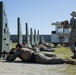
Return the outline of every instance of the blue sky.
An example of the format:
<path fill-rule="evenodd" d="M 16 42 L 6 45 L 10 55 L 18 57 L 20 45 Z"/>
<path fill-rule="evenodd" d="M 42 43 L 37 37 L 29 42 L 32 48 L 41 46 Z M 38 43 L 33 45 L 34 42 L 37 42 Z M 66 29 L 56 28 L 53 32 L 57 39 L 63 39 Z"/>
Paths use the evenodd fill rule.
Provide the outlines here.
<path fill-rule="evenodd" d="M 17 34 L 17 17 L 20 17 L 21 18 L 22 34 L 25 34 L 25 23 L 29 23 L 28 24 L 29 29 L 32 28 L 40 31 L 40 34 L 51 34 L 51 31 L 55 30 L 55 27 L 50 25 L 52 24 L 50 23 L 58 21 L 70 20 L 71 16 L 70 15 L 71 12 L 76 10 L 76 0 L 1 0 L 0 1 L 3 1 L 5 4 L 6 11 L 8 19 L 8 24 L 10 31 L 11 34 Z"/>

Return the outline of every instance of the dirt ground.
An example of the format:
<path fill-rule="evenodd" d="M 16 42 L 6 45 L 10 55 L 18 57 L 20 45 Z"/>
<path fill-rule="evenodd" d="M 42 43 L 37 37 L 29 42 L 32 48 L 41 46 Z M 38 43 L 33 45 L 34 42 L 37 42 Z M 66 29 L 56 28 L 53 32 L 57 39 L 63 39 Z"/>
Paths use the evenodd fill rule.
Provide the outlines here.
<path fill-rule="evenodd" d="M 71 74 L 66 73 L 66 69 L 68 69 L 68 64 L 64 64 L 52 65 L 51 64 L 49 65 L 38 64 L 32 63 L 24 63 L 20 60 L 18 59 L 13 62 L 7 62 L 4 60 L 0 60 L 0 75 L 73 75 Z M 42 53 L 44 53 L 43 51 Z"/>
<path fill-rule="evenodd" d="M 72 75 L 65 72 L 66 68 L 67 70 L 68 65 L 66 64 L 52 65 L 45 65 L 41 64 L 29 63 L 22 63 L 22 61 L 21 60 L 17 60 L 14 62 L 7 62 L 3 60 L 1 60 L 0 63 L 0 75 Z"/>

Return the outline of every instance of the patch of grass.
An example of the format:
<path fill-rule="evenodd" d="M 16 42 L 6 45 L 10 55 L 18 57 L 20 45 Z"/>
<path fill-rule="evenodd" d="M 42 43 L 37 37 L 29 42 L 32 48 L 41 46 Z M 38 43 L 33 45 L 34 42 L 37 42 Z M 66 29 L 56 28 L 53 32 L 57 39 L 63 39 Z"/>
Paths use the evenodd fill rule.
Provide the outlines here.
<path fill-rule="evenodd" d="M 12 48 L 15 48 L 17 43 L 12 43 Z"/>
<path fill-rule="evenodd" d="M 65 71 L 65 72 L 69 74 L 76 75 L 76 66 L 72 65 L 69 65 Z"/>
<path fill-rule="evenodd" d="M 62 57 L 65 58 L 70 58 L 73 54 L 69 47 L 64 47 L 60 46 L 60 48 L 56 48 L 55 54 L 57 54 Z"/>

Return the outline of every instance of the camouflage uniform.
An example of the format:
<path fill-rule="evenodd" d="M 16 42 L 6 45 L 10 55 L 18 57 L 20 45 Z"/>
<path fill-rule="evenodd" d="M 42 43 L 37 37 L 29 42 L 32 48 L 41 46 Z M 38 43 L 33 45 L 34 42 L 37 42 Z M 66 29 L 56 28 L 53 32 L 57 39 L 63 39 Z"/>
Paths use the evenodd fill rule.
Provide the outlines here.
<path fill-rule="evenodd" d="M 22 61 L 31 62 L 43 64 L 60 64 L 65 63 L 64 59 L 53 57 L 48 57 L 41 53 L 37 53 L 29 49 L 28 51 L 27 48 L 23 48 L 19 50 L 18 50 L 13 54 L 9 54 L 6 59 L 6 61 L 11 61 L 9 62 L 14 61 L 18 56 L 21 60 L 22 58 Z"/>
<path fill-rule="evenodd" d="M 76 58 L 76 51 L 75 47 L 76 37 L 76 20 L 73 16 L 73 18 L 71 18 L 70 23 L 71 30 L 69 38 L 69 45 L 71 49 L 71 50 L 74 54 L 74 56 L 72 57 Z"/>
<path fill-rule="evenodd" d="M 47 46 L 47 47 L 43 45 L 39 45 L 39 50 L 42 51 L 53 52 L 55 51 L 55 49 L 50 47 L 51 46 Z"/>

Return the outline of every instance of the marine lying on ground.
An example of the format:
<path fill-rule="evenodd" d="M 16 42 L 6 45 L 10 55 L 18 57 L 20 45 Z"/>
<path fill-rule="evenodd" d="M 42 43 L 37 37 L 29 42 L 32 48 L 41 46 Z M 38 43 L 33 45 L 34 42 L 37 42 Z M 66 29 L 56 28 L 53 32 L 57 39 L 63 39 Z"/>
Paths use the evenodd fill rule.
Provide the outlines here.
<path fill-rule="evenodd" d="M 53 48 L 49 48 L 43 45 L 40 45 L 40 46 L 39 50 L 42 51 L 53 52 L 55 52 L 55 49 Z"/>
<path fill-rule="evenodd" d="M 39 52 L 43 51 L 50 52 L 54 52 L 55 50 L 53 47 L 52 49 L 49 43 L 47 44 L 46 42 L 45 44 L 35 45 L 37 46 L 33 45 L 32 48 L 30 44 L 29 47 L 27 44 L 25 47 L 34 51 L 38 53 Z M 3 57 L 4 60 L 5 58 L 8 53 L 9 52 L 4 51 L 2 52 L 0 52 L 0 56 Z M 43 54 L 49 57 L 56 57 L 56 55 L 54 54 L 49 54 L 45 53 Z M 12 53 L 15 52 L 15 48 L 13 48 L 9 51 Z M 49 45 L 48 46 L 48 44 L 49 44 Z"/>
<path fill-rule="evenodd" d="M 41 51 L 53 52 L 55 52 L 55 49 L 53 48 L 52 47 L 48 42 L 48 44 L 44 43 L 45 44 L 40 44 L 35 46 Z"/>
<path fill-rule="evenodd" d="M 33 46 L 33 50 L 37 52 L 44 51 L 51 52 L 55 52 L 55 49 L 49 44 L 51 43 L 43 43 L 45 44 L 33 45 L 32 44 L 32 48 L 30 44 L 29 47 L 27 44 L 26 47 L 32 49 Z"/>
<path fill-rule="evenodd" d="M 41 51 L 48 52 L 54 52 L 55 49 L 51 48 L 51 49 L 48 48 L 43 45 L 39 44 L 41 45 L 35 45 L 37 46 L 33 45 L 32 48 L 33 46 L 32 50 L 38 53 L 43 52 Z M 49 57 L 56 57 L 56 55 L 55 54 L 51 54 L 43 53 L 45 55 Z M 44 50 L 41 50 L 42 49 Z"/>
<path fill-rule="evenodd" d="M 51 55 L 49 56 L 45 54 L 43 54 L 39 52 L 38 53 L 36 52 L 32 49 L 26 48 L 22 48 L 21 50 L 17 51 L 14 50 L 16 49 L 12 49 L 9 53 L 6 52 L 4 52 L 8 55 L 9 54 L 11 55 L 7 57 L 9 58 L 6 58 L 7 61 L 13 61 L 17 58 L 15 57 L 18 57 L 24 61 L 28 62 L 38 63 L 43 64 L 63 64 L 64 63 L 76 65 L 76 61 L 72 59 L 66 59 L 58 58 L 55 56 L 53 55 L 52 57 Z M 28 61 L 28 60 L 29 60 L 30 61 Z"/>
<path fill-rule="evenodd" d="M 65 59 L 54 57 L 48 57 L 45 55 L 41 53 L 37 53 L 32 50 L 28 48 L 21 48 L 17 49 L 15 53 L 11 54 L 11 53 L 8 54 L 6 58 L 6 61 L 12 62 L 13 61 L 18 57 L 23 61 L 25 62 L 29 62 L 43 64 L 64 64 L 64 63 L 76 65 L 76 61 L 72 59 Z"/>

